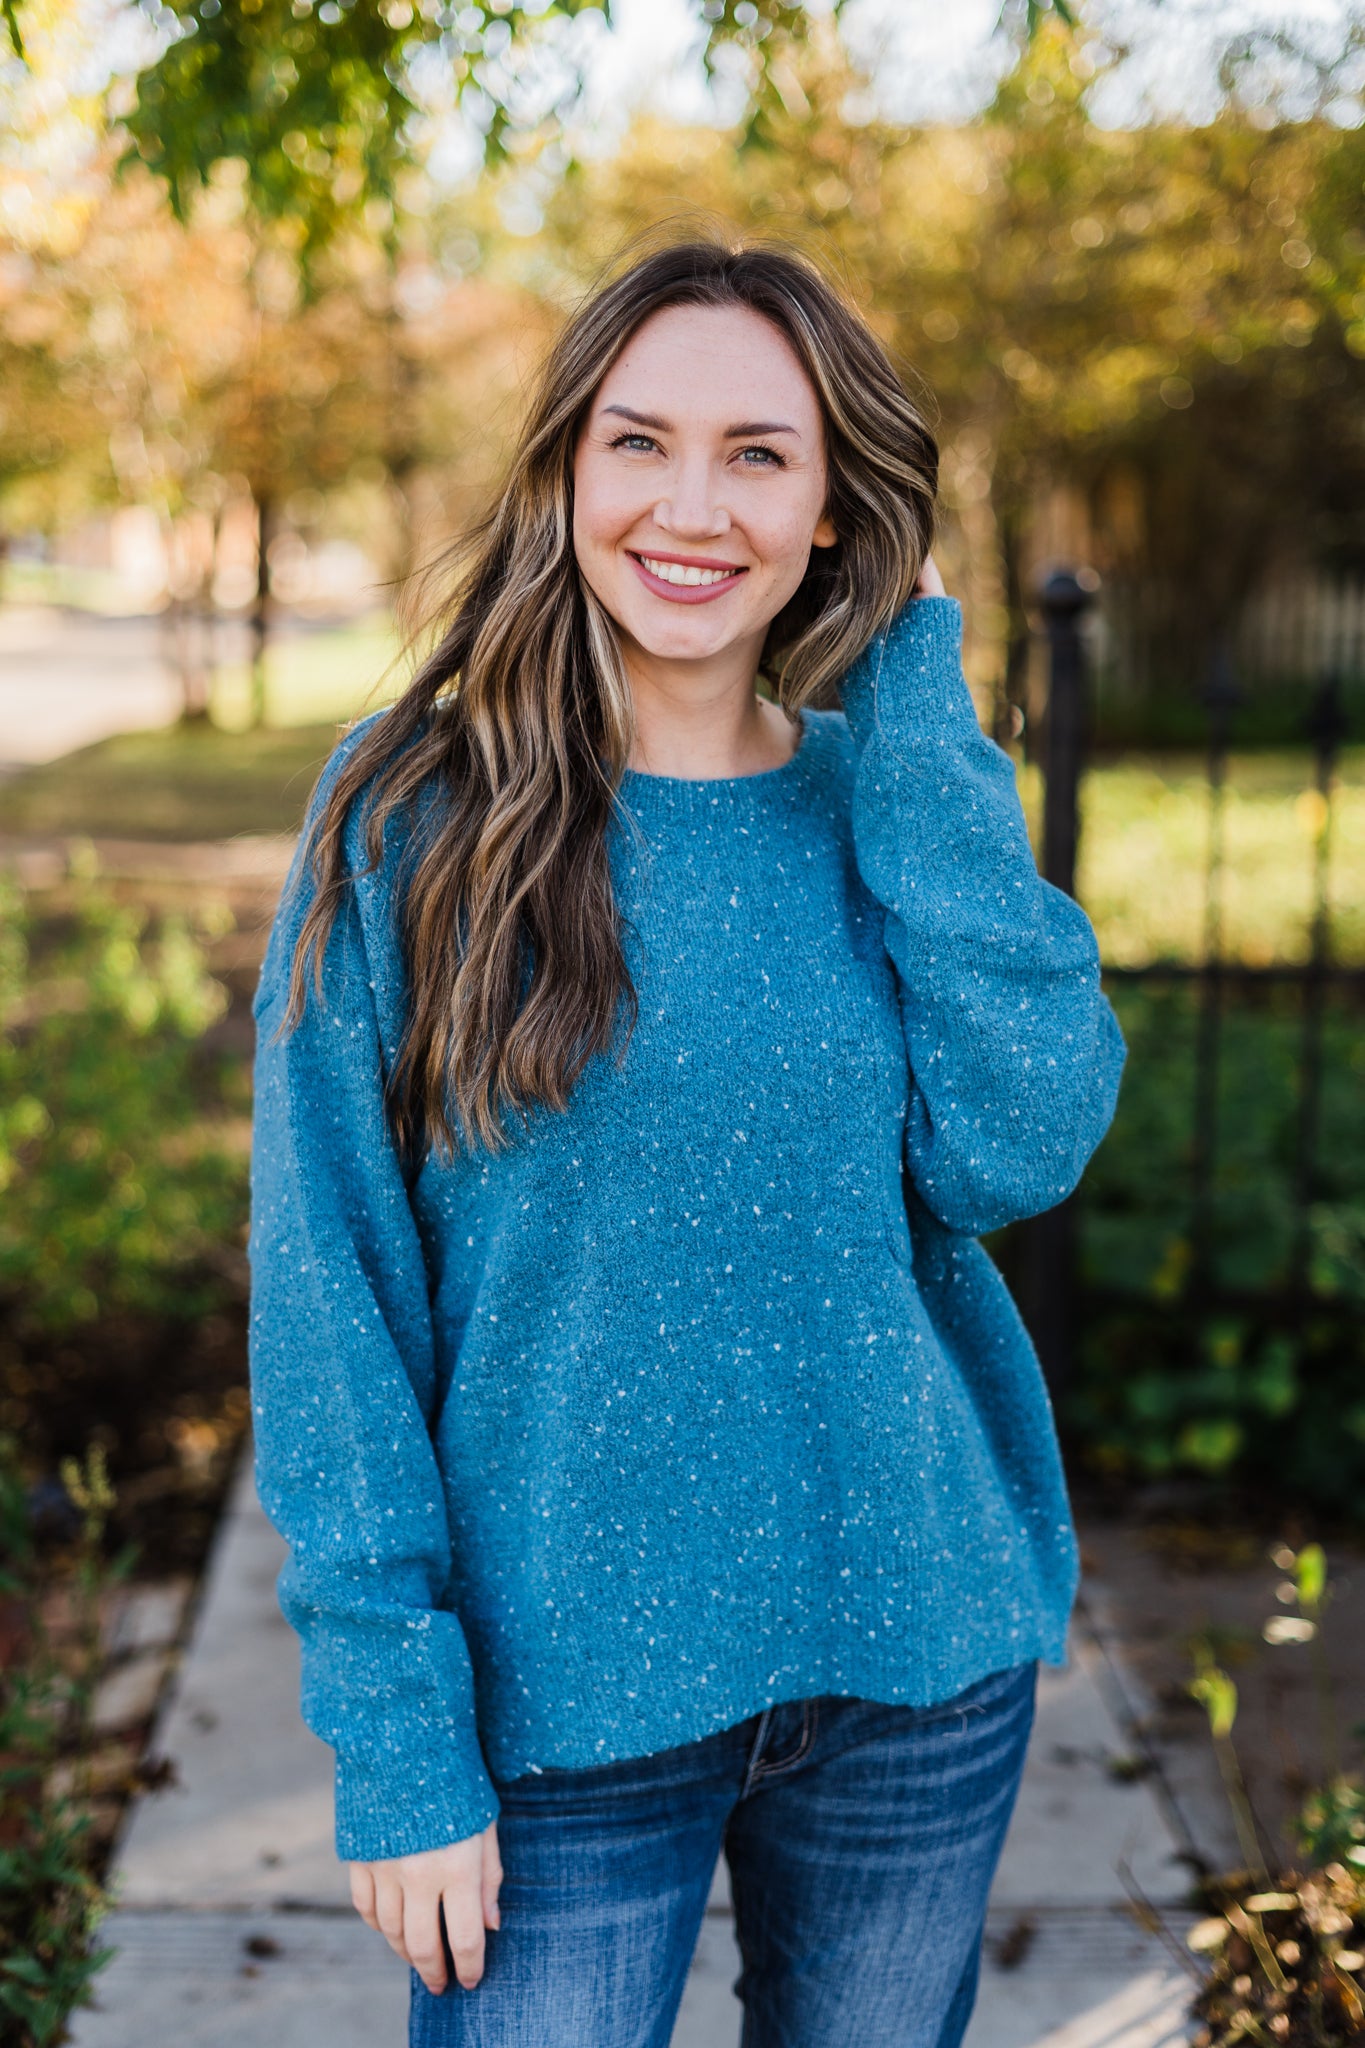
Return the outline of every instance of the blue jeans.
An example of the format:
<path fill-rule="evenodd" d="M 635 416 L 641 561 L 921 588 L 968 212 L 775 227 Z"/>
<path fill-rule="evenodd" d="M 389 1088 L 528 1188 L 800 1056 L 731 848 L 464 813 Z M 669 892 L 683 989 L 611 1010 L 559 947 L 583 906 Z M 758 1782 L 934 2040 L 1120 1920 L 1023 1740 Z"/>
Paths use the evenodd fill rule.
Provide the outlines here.
<path fill-rule="evenodd" d="M 828 1695 L 781 1705 L 702 1740 L 638 1759 L 500 1780 L 501 1928 L 487 1936 L 484 1978 L 470 1991 L 452 1981 L 438 1998 L 411 1972 L 410 2048 L 667 2048 L 721 1848 L 729 1866 L 742 1971 L 735 1987 L 743 2005 L 742 2048 L 893 2048 L 958 2048 L 975 2002 L 986 1901 L 1013 1808 L 1033 1720 L 1037 1663 L 1030 1661 L 979 1680 L 953 1699 L 919 1708 Z"/>

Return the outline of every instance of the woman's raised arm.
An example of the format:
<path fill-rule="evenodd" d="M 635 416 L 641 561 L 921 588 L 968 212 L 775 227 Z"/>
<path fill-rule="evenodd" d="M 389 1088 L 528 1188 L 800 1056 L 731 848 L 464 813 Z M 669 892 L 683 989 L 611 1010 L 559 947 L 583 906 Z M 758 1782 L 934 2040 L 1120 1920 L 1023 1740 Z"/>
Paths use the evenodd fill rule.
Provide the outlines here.
<path fill-rule="evenodd" d="M 448 1514 L 429 1430 L 437 1397 L 428 1280 L 401 1165 L 390 1137 L 383 1102 L 384 1051 L 374 987 L 384 976 L 352 885 L 333 929 L 324 959 L 324 1003 L 312 994 L 297 1029 L 280 1038 L 292 952 L 311 892 L 297 861 L 271 937 L 256 1002 L 258 1029 L 252 1186 L 251 1382 L 257 1480 L 264 1510 L 290 1547 L 279 1581 L 279 1603 L 303 1643 L 302 1715 L 336 1754 L 336 1847 L 341 1859 L 386 1859 L 445 1845 L 483 1831 L 499 1810 L 477 1737 L 471 1665 L 460 1621 L 439 1605 L 451 1566 Z"/>
<path fill-rule="evenodd" d="M 896 969 L 911 1082 L 905 1161 L 924 1202 L 946 1227 L 974 1236 L 1054 1206 L 1074 1188 L 1112 1118 L 1125 1051 L 1117 1020 L 1101 989 L 1096 936 L 1081 906 L 1038 875 L 1009 757 L 981 731 L 961 667 L 961 611 L 956 599 L 937 595 L 912 598 L 852 666 L 843 684 L 843 704 L 859 754 L 853 804 L 855 848 L 862 880 L 887 910 L 885 944 Z"/>

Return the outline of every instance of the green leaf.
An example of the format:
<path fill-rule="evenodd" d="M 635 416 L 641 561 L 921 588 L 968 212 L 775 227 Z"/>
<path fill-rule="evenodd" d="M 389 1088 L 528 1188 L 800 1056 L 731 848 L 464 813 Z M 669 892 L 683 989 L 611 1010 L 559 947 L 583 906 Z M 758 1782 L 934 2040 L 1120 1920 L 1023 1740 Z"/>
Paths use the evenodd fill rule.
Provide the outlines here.
<path fill-rule="evenodd" d="M 520 128 L 510 92 L 500 99 L 498 81 L 553 23 L 599 8 L 600 0 L 488 0 L 450 20 L 451 9 L 373 4 L 313 7 L 286 0 L 141 0 L 162 35 L 172 14 L 179 30 L 138 81 L 136 104 L 124 123 L 130 142 L 123 162 L 142 161 L 165 181 L 176 216 L 185 219 L 197 191 L 224 165 L 242 166 L 252 208 L 258 217 L 288 230 L 305 262 L 344 226 L 363 224 L 392 245 L 399 175 L 412 160 L 413 97 L 408 88 L 413 59 L 439 50 L 456 102 L 476 109 L 488 164 L 506 162 L 519 136 L 544 138 L 546 123 Z M 723 43 L 753 51 L 761 100 L 771 48 L 800 42 L 807 31 L 806 9 L 792 0 L 766 0 L 756 15 L 740 0 L 700 4 L 707 62 Z M 582 76 L 568 80 L 555 117 L 560 120 L 582 90 Z"/>
<path fill-rule="evenodd" d="M 1244 1440 L 1242 1425 L 1230 1418 L 1191 1421 L 1181 1430 L 1176 1443 L 1177 1456 L 1182 1462 L 1210 1474 L 1217 1474 L 1227 1469 L 1235 1460 Z"/>
<path fill-rule="evenodd" d="M 1293 1574 L 1300 1605 L 1311 1612 L 1321 1603 L 1326 1588 L 1327 1572 L 1325 1553 L 1320 1544 L 1310 1543 L 1297 1553 Z"/>
<path fill-rule="evenodd" d="M 0 1960 L 0 1970 L 23 1983 L 46 1989 L 50 1972 L 33 1957 L 21 1955 Z"/>
<path fill-rule="evenodd" d="M 1215 1666 L 1206 1669 L 1189 1684 L 1189 1692 L 1205 1708 L 1213 1738 L 1220 1741 L 1230 1736 L 1236 1719 L 1238 1696 L 1236 1685 L 1226 1672 Z"/>

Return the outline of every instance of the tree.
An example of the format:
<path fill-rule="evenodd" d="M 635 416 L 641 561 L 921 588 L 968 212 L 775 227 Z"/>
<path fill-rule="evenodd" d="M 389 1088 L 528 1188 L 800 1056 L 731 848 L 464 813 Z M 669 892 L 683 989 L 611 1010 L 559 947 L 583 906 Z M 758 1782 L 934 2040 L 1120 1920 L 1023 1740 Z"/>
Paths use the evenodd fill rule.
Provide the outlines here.
<path fill-rule="evenodd" d="M 162 51 L 137 79 L 135 102 L 123 118 L 133 153 L 165 180 L 178 218 L 187 218 L 191 197 L 227 161 L 245 164 L 250 204 L 263 220 L 288 223 L 306 259 L 344 224 L 364 221 L 374 233 L 391 226 L 404 172 L 420 157 L 430 97 L 449 96 L 481 138 L 486 163 L 495 164 L 555 141 L 580 97 L 586 43 L 572 33 L 581 17 L 610 22 L 611 0 L 480 0 L 458 8 L 449 0 L 151 0 L 139 0 L 162 40 Z M 755 107 L 771 94 L 768 55 L 802 39 L 806 17 L 801 0 L 696 0 L 707 73 L 723 48 L 747 63 Z M 21 22 L 43 0 L 0 0 L 15 48 L 22 53 Z"/>
<path fill-rule="evenodd" d="M 1088 102 L 1105 60 L 1082 22 L 1075 35 L 1047 23 L 1026 43 L 986 117 L 970 126 L 904 129 L 847 115 L 860 81 L 834 36 L 812 36 L 797 58 L 795 88 L 763 117 L 762 146 L 739 164 L 729 137 L 640 124 L 616 161 L 591 168 L 550 207 L 548 249 L 571 278 L 585 278 L 630 229 L 687 205 L 817 244 L 844 270 L 884 337 L 927 382 L 941 407 L 945 498 L 968 583 L 972 673 L 983 689 L 1009 660 L 1008 693 L 1021 695 L 1020 655 L 1027 641 L 1029 534 L 1047 486 L 1065 483 L 1089 497 L 1103 570 L 1173 579 L 1182 596 L 1170 630 L 1187 641 L 1231 615 L 1289 537 L 1302 545 L 1309 508 L 1337 504 L 1337 541 L 1365 461 L 1365 240 L 1358 217 L 1365 135 L 1322 118 L 1272 122 L 1231 105 L 1204 127 L 1158 122 L 1118 132 L 1095 125 Z M 1119 515 L 1125 472 L 1140 485 L 1138 523 Z"/>
<path fill-rule="evenodd" d="M 90 404 L 90 387 L 84 375 L 84 339 L 60 297 L 36 289 L 37 267 L 24 253 L 12 252 L 7 263 L 0 260 L 0 592 L 11 533 L 21 527 L 53 528 L 92 504 L 115 496 L 106 437 Z"/>
<path fill-rule="evenodd" d="M 270 542 L 286 502 L 300 494 L 335 493 L 362 472 L 380 469 L 407 481 L 475 422 L 500 379 L 496 357 L 542 316 L 527 297 L 440 275 L 416 245 L 392 260 L 358 237 L 340 237 L 322 255 L 307 291 L 298 265 L 261 227 L 245 202 L 241 181 L 220 175 L 183 226 L 169 214 L 160 184 L 144 172 L 110 184 L 77 249 L 59 259 L 26 259 L 24 291 L 11 317 L 32 332 L 34 369 L 69 394 L 70 413 L 95 425 L 113 492 L 155 507 L 172 533 L 185 518 L 214 518 L 231 491 L 249 490 L 262 534 L 256 625 L 258 667 L 263 655 L 268 613 Z M 32 413 L 16 426 L 16 460 L 33 462 L 41 447 L 41 425 Z M 390 566 L 402 574 L 411 542 L 404 540 Z M 0 341 L 8 324 L 0 299 Z M 212 575 L 211 547 L 200 566 Z"/>

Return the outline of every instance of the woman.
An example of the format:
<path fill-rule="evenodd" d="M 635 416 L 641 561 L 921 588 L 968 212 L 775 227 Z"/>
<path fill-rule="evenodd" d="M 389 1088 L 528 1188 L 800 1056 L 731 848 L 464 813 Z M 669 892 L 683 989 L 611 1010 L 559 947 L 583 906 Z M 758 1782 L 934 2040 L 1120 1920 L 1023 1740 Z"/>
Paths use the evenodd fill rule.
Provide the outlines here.
<path fill-rule="evenodd" d="M 1037 877 L 1007 757 L 980 733 L 959 663 L 960 613 L 930 561 L 937 448 L 911 396 L 868 326 L 812 264 L 790 250 L 703 239 L 655 248 L 586 300 L 552 349 L 498 504 L 470 544 L 440 643 L 397 705 L 356 727 L 326 767 L 261 978 L 253 1236 L 253 1392 L 260 1496 L 290 1547 L 279 1596 L 303 1643 L 303 1714 L 336 1753 L 337 1842 L 359 1911 L 411 1966 L 413 2043 L 667 2044 L 719 1852 L 729 1860 L 748 2048 L 959 2041 L 974 2000 L 985 1902 L 1022 1770 L 1038 1659 L 1061 1663 L 1078 1559 L 1047 1397 L 1022 1324 L 976 1234 L 1054 1205 L 1071 1190 L 1111 1119 L 1124 1052 L 1083 911 Z"/>

